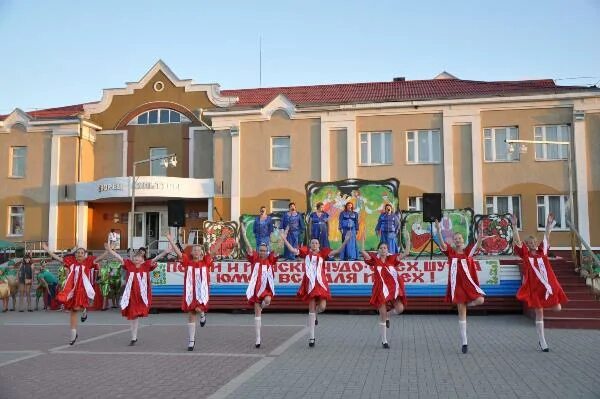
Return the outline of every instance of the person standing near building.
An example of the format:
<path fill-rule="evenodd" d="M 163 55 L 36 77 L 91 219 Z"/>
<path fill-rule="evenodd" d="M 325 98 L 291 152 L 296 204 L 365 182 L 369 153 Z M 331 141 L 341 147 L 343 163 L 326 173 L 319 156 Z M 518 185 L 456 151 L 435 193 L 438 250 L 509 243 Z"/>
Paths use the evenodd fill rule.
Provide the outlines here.
<path fill-rule="evenodd" d="M 107 242 L 110 248 L 114 250 L 117 249 L 118 235 L 115 230 L 116 229 L 111 229 L 108 235 L 108 239 Z"/>
<path fill-rule="evenodd" d="M 97 263 L 107 255 L 107 251 L 97 258 L 88 255 L 84 248 L 76 248 L 74 255 L 68 255 L 64 257 L 59 256 L 49 249 L 46 243 L 42 243 L 42 247 L 48 254 L 53 259 L 64 264 L 68 271 L 64 286 L 57 296 L 57 300 L 64 305 L 64 309 L 70 311 L 70 331 L 71 331 L 69 344 L 73 345 L 76 341 L 78 337 L 77 328 L 77 318 L 79 311 L 82 311 L 81 322 L 85 322 L 87 318 L 87 314 L 85 311 L 95 296 L 94 288 L 91 281 L 92 271 L 98 268 Z"/>
<path fill-rule="evenodd" d="M 473 258 L 480 248 L 484 238 L 481 229 L 478 235 L 476 243 L 473 243 L 466 246 L 462 234 L 458 232 L 453 235 L 454 246 L 447 245 L 442 238 L 440 225 L 437 219 L 435 223 L 441 250 L 448 258 L 449 274 L 445 301 L 456 305 L 458 309 L 459 329 L 462 341 L 462 353 L 466 354 L 468 350 L 467 329 L 466 319 L 467 313 L 467 307 L 477 306 L 483 304 L 485 293 L 480 287 L 477 273 L 477 269 Z"/>
<path fill-rule="evenodd" d="M 319 201 L 316 205 L 316 210 L 311 213 L 309 217 L 310 229 L 310 239 L 318 239 L 321 248 L 325 248 L 330 246 L 328 237 L 329 227 L 329 215 L 323 211 L 323 203 Z"/>
<path fill-rule="evenodd" d="M 308 303 L 309 311 L 308 315 L 309 339 L 309 347 L 314 347 L 315 343 L 315 327 L 318 323 L 317 314 L 323 312 L 326 307 L 326 301 L 332 297 L 329 288 L 326 276 L 326 272 L 324 263 L 329 257 L 333 257 L 344 250 L 351 238 L 349 233 L 339 249 L 333 251 L 329 248 L 320 248 L 320 242 L 316 239 L 310 240 L 310 248 L 303 246 L 298 249 L 293 247 L 284 234 L 282 237 L 286 246 L 290 252 L 303 258 L 304 262 L 304 273 L 302 281 L 298 291 L 296 295 L 303 301 Z"/>
<path fill-rule="evenodd" d="M 139 318 L 148 316 L 152 300 L 151 279 L 150 273 L 157 267 L 157 262 L 171 252 L 171 248 L 167 248 L 155 257 L 147 260 L 139 252 L 133 255 L 132 259 L 124 259 L 109 246 L 108 243 L 104 245 L 108 252 L 122 264 L 122 268 L 127 271 L 126 283 L 120 303 L 121 311 L 122 316 L 127 318 L 130 322 L 131 340 L 129 345 L 134 346 L 138 339 L 137 334 L 139 326 Z"/>
<path fill-rule="evenodd" d="M 38 291 L 41 287 L 42 292 L 41 293 L 43 296 L 44 310 L 48 310 L 51 306 L 56 294 L 56 290 L 58 285 L 58 278 L 53 274 L 46 268 L 46 262 L 42 260 L 40 263 L 40 270 L 37 276 L 38 286 Z M 38 310 L 38 301 L 39 299 L 36 294 L 36 310 Z"/>
<path fill-rule="evenodd" d="M 262 310 L 269 306 L 275 294 L 274 275 L 274 269 L 277 263 L 277 255 L 273 252 L 269 252 L 267 245 L 263 244 L 259 245 L 258 251 L 254 251 L 249 244 L 245 235 L 242 235 L 248 250 L 247 259 L 251 266 L 250 278 L 246 293 L 248 303 L 254 307 L 255 333 L 256 336 L 255 347 L 260 349 L 261 343 L 261 322 Z"/>
<path fill-rule="evenodd" d="M 344 248 L 340 253 L 340 260 L 358 260 L 358 255 L 357 234 L 359 227 L 359 218 L 357 212 L 354 211 L 354 206 L 351 202 L 347 202 L 343 211 L 340 213 L 339 218 L 338 227 L 341 233 L 342 237 L 349 237 L 349 240 Z"/>
<path fill-rule="evenodd" d="M 361 253 L 366 264 L 372 267 L 374 271 L 372 293 L 369 303 L 378 310 L 380 320 L 379 325 L 381 336 L 382 348 L 389 349 L 386 330 L 390 327 L 389 314 L 398 315 L 403 312 L 407 304 L 404 281 L 398 273 L 396 268 L 404 257 L 408 255 L 408 250 L 403 254 L 396 255 L 389 253 L 386 242 L 380 242 L 378 246 L 378 251 L 370 253 L 364 250 L 364 240 L 362 240 L 362 248 Z M 411 248 L 408 244 L 407 248 Z"/>
<path fill-rule="evenodd" d="M 255 217 L 253 228 L 253 232 L 255 237 L 256 247 L 257 251 L 262 244 L 266 244 L 269 251 L 270 251 L 270 237 L 273 230 L 273 222 L 271 217 L 267 214 L 265 206 L 261 206 L 259 211 L 259 215 Z M 250 249 L 249 244 L 246 248 Z M 241 231 L 245 232 L 245 228 Z M 245 237 L 245 233 L 241 235 Z"/>
<path fill-rule="evenodd" d="M 398 239 L 398 235 L 400 227 L 400 216 L 396 213 L 392 213 L 392 204 L 385 204 L 384 211 L 379 217 L 375 230 L 376 233 L 379 238 L 379 245 L 385 243 L 390 254 L 394 254 L 399 253 Z"/>
<path fill-rule="evenodd" d="M 31 290 L 33 279 L 33 265 L 32 258 L 30 254 L 25 254 L 25 255 L 19 266 L 18 272 L 19 290 L 19 312 L 24 312 L 24 302 L 26 299 L 27 305 L 27 311 L 32 312 L 33 310 L 31 306 Z"/>
<path fill-rule="evenodd" d="M 10 288 L 8 282 L 7 275 L 7 271 L 6 267 L 0 267 L 0 297 L 3 301 L 3 307 L 2 312 L 4 313 L 8 311 L 8 304 L 10 296 Z"/>
<path fill-rule="evenodd" d="M 288 204 L 289 211 L 285 213 L 282 219 L 282 229 L 285 231 L 284 236 L 286 236 L 293 248 L 298 249 L 300 245 L 300 237 L 305 228 L 303 217 L 303 215 L 296 210 L 296 205 L 293 201 Z M 286 248 L 284 252 L 284 257 L 289 260 L 295 260 L 294 252 Z"/>
<path fill-rule="evenodd" d="M 516 254 L 521 257 L 523 282 L 516 295 L 519 300 L 524 302 L 535 311 L 535 322 L 539 346 L 543 352 L 549 352 L 549 347 L 545 339 L 544 330 L 544 308 L 549 308 L 554 311 L 560 311 L 563 304 L 567 303 L 568 299 L 556 277 L 548 258 L 548 251 L 550 247 L 549 237 L 555 223 L 553 213 L 548 213 L 543 240 L 539 244 L 535 236 L 531 235 L 523 242 L 520 238 L 517 227 L 513 229 L 514 249 Z M 512 225 L 517 226 L 517 217 L 512 214 Z"/>

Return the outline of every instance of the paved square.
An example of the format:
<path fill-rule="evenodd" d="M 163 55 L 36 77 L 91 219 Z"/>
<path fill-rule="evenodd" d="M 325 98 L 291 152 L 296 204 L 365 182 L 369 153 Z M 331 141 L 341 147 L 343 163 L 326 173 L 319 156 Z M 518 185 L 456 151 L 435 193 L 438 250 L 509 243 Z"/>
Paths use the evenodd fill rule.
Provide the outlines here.
<path fill-rule="evenodd" d="M 542 353 L 537 350 L 537 337 L 531 320 L 519 315 L 472 316 L 468 320 L 469 354 L 460 353 L 457 319 L 455 315 L 407 315 L 393 318 L 388 334 L 391 350 L 381 348 L 376 315 L 322 314 L 316 329 L 316 348 L 307 348 L 306 314 L 264 313 L 263 318 L 263 346 L 259 349 L 254 348 L 253 315 L 209 313 L 207 327 L 198 329 L 195 352 L 186 352 L 187 332 L 185 315 L 178 313 L 151 315 L 140 323 L 137 346 L 129 348 L 129 325 L 116 311 L 106 312 L 91 312 L 88 321 L 79 327 L 79 342 L 73 346 L 65 345 L 68 333 L 68 315 L 59 312 L 7 313 L 0 317 L 0 398 L 154 398 L 380 398 L 599 398 L 600 334 L 592 330 L 546 330 L 551 353 Z"/>

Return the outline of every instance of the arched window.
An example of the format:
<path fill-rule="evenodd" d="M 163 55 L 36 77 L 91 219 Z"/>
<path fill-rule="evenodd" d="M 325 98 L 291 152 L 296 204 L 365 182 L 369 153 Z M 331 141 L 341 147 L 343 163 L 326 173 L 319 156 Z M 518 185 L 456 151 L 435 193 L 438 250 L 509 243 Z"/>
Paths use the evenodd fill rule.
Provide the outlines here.
<path fill-rule="evenodd" d="M 136 117 L 131 120 L 128 124 L 131 125 L 141 125 L 164 124 L 187 123 L 191 122 L 187 117 L 179 112 L 173 110 L 167 109 L 154 109 L 152 110 L 146 111 L 140 114 Z"/>

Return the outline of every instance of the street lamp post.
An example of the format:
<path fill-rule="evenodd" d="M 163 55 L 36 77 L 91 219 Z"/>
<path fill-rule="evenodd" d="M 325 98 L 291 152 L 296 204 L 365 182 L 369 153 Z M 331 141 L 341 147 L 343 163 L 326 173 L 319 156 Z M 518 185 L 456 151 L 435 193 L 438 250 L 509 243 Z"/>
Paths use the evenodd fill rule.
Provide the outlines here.
<path fill-rule="evenodd" d="M 573 187 L 572 164 L 571 166 L 572 160 L 571 145 L 570 141 L 560 141 L 540 140 L 538 141 L 534 140 L 530 140 L 508 139 L 504 141 L 509 145 L 509 153 L 514 151 L 513 143 L 519 143 L 523 144 L 522 148 L 526 149 L 525 144 L 541 144 L 548 145 L 552 144 L 557 145 L 567 145 L 567 155 L 569 183 L 569 219 L 568 223 L 570 228 L 574 228 L 574 214 Z"/>
<path fill-rule="evenodd" d="M 154 161 L 161 161 L 161 165 L 166 168 L 170 166 L 175 167 L 177 164 L 177 160 L 176 155 L 177 154 L 173 153 L 168 155 L 137 161 L 133 163 L 133 173 L 131 187 L 131 224 L 130 222 L 131 229 L 130 240 L 132 241 L 133 238 L 134 228 L 135 196 L 136 184 L 136 166 L 140 164 L 146 163 L 150 163 Z"/>

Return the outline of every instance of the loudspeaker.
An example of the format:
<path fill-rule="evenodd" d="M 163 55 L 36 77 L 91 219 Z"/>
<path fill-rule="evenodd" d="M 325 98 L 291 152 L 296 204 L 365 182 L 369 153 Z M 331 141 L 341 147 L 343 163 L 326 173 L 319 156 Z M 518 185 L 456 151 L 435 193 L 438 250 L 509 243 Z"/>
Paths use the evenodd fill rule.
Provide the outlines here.
<path fill-rule="evenodd" d="M 185 226 L 185 204 L 184 200 L 167 200 L 168 210 L 168 227 L 181 227 Z"/>
<path fill-rule="evenodd" d="M 423 221 L 430 222 L 437 220 L 441 220 L 442 216 L 441 197 L 441 193 L 423 193 Z"/>

